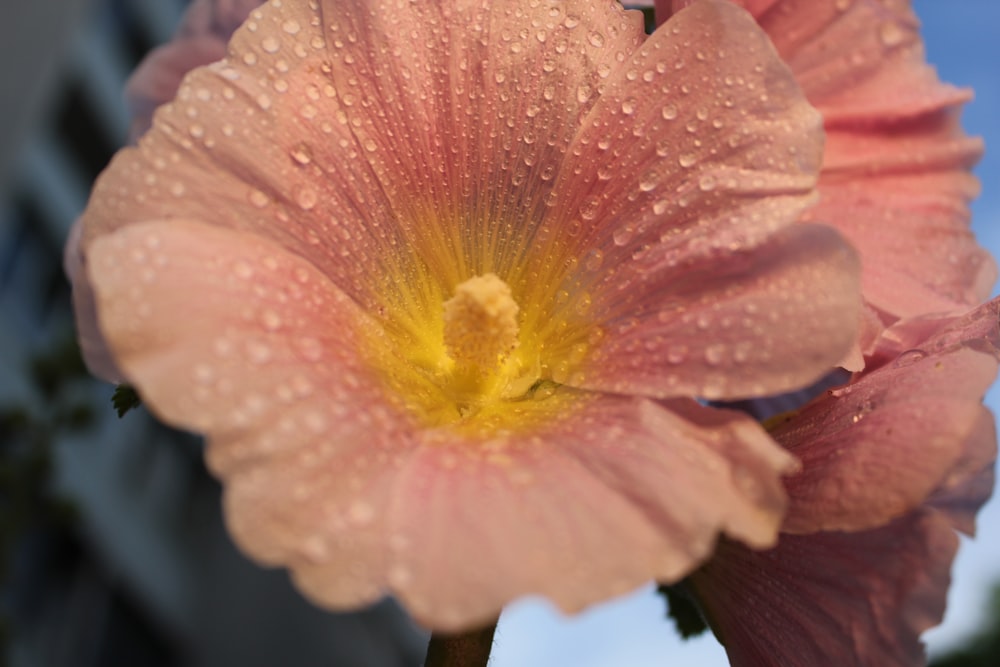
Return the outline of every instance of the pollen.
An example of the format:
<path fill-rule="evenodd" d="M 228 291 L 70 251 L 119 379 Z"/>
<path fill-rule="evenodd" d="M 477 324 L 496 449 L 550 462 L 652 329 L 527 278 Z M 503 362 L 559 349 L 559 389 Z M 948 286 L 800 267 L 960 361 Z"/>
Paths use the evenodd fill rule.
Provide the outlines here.
<path fill-rule="evenodd" d="M 517 347 L 519 342 L 518 307 L 507 284 L 495 274 L 487 273 L 467 280 L 456 287 L 454 296 L 444 303 L 444 342 L 448 355 L 461 367 L 487 372 L 497 369 Z"/>

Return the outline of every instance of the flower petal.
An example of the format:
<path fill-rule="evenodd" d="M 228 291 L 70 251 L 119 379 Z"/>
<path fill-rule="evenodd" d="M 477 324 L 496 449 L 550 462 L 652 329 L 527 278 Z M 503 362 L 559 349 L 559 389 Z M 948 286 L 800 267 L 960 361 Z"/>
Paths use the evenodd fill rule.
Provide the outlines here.
<path fill-rule="evenodd" d="M 621 283 L 624 290 L 604 296 L 593 312 L 607 322 L 605 337 L 572 382 L 588 389 L 659 396 L 693 395 L 711 399 L 736 399 L 790 391 L 816 380 L 844 357 L 855 340 L 860 314 L 855 255 L 831 228 L 798 224 L 775 235 L 768 243 L 751 249 L 731 251 L 708 244 L 681 266 L 653 253 L 637 263 L 634 280 Z"/>
<path fill-rule="evenodd" d="M 84 256 L 80 243 L 82 228 L 81 220 L 77 220 L 72 227 L 64 249 L 63 265 L 64 271 L 72 286 L 72 297 L 78 343 L 85 363 L 89 371 L 96 376 L 111 382 L 121 382 L 123 377 L 100 331 L 97 320 L 95 297 L 87 275 Z"/>
<path fill-rule="evenodd" d="M 997 323 L 998 302 L 989 303 L 962 317 L 900 323 L 881 341 L 866 372 L 844 386 L 826 393 L 771 430 L 771 435 L 803 461 L 802 473 L 785 481 L 792 501 L 783 532 L 806 533 L 824 530 L 861 530 L 877 527 L 916 508 L 938 489 L 975 474 L 993 447 L 982 423 L 982 398 L 998 371 L 1000 328 Z"/>
<path fill-rule="evenodd" d="M 911 514 L 877 530 L 852 533 L 821 533 L 803 536 L 783 535 L 777 549 L 756 553 L 730 542 L 722 542 L 714 558 L 691 578 L 692 585 L 727 653 L 733 667 L 811 667 L 828 664 L 873 667 L 922 664 L 924 656 L 919 633 L 939 622 L 943 614 L 951 561 L 958 546 L 958 539 L 944 518 L 930 511 Z"/>
<path fill-rule="evenodd" d="M 619 68 L 611 72 L 571 149 L 576 168 L 559 173 L 551 210 L 537 237 L 545 262 L 560 257 L 558 244 L 573 243 L 592 251 L 573 260 L 580 267 L 575 281 L 563 290 L 589 307 L 575 318 L 595 321 L 606 334 L 574 375 L 558 379 L 580 387 L 666 396 L 694 394 L 715 399 L 785 391 L 807 384 L 845 357 L 854 336 L 859 298 L 852 255 L 835 235 L 816 229 L 801 229 L 770 238 L 789 224 L 811 203 L 821 148 L 819 119 L 750 17 L 727 2 L 705 1 L 676 14 Z M 779 313 L 791 310 L 816 306 L 795 319 L 808 333 L 791 328 Z M 789 363 L 779 369 L 768 358 L 778 348 Z M 731 357 L 753 357 L 742 366 Z M 797 297 L 795 290 L 811 295 L 808 301 Z M 781 292 L 791 301 L 779 305 Z"/>
<path fill-rule="evenodd" d="M 575 0 L 559 3 L 516 4 L 476 1 L 453 3 L 339 2 L 323 2 L 321 12 L 330 44 L 331 74 L 350 126 L 365 150 L 360 151 L 392 202 L 394 215 L 430 267 L 430 272 L 452 287 L 472 275 L 495 271 L 520 292 L 519 281 L 537 266 L 527 266 L 540 249 L 534 238 L 539 221 L 544 217 L 555 176 L 564 166 L 567 150 L 583 118 L 599 97 L 602 79 L 632 52 L 644 38 L 641 13 L 624 11 L 618 3 Z"/>
<path fill-rule="evenodd" d="M 787 480 L 786 486 L 793 501 L 782 530 L 786 532 L 803 533 L 825 530 L 861 530 L 878 526 L 917 507 L 943 482 L 959 459 L 980 418 L 982 395 L 997 375 L 997 360 L 972 349 L 958 349 L 948 354 L 930 355 L 915 351 L 841 389 L 829 392 L 773 431 L 772 435 L 803 461 L 802 473 Z"/>
<path fill-rule="evenodd" d="M 805 98 L 763 33 L 746 13 L 724 0 L 704 0 L 674 16 L 619 67 L 611 71 L 571 148 L 573 169 L 560 173 L 548 219 L 551 234 L 579 237 L 584 246 L 602 248 L 608 268 L 650 243 L 682 250 L 692 239 L 715 238 L 721 243 L 750 245 L 792 222 L 812 201 L 822 150 L 821 119 Z"/>
<path fill-rule="evenodd" d="M 195 0 L 186 10 L 174 38 L 145 57 L 128 81 L 125 95 L 133 116 L 131 135 L 135 139 L 149 129 L 154 110 L 174 97 L 185 74 L 195 68 L 221 59 L 225 54 L 228 40 L 252 9 L 261 4 L 262 0 Z"/>
<path fill-rule="evenodd" d="M 952 311 L 970 307 L 988 297 L 998 272 L 994 260 L 977 244 L 969 228 L 968 203 L 979 191 L 969 169 L 982 155 L 981 140 L 966 137 L 957 121 L 958 109 L 971 98 L 971 92 L 942 83 L 925 60 L 916 18 L 909 3 L 884 0 L 791 0 L 733 1 L 748 8 L 768 34 L 810 101 L 821 112 L 828 135 L 819 186 L 821 200 L 803 219 L 834 224 L 861 253 L 865 300 L 894 320 L 932 311 Z M 657 22 L 662 22 L 691 0 L 658 1 Z"/>
<path fill-rule="evenodd" d="M 993 415 L 986 407 L 980 409 L 980 416 L 971 435 L 966 440 L 961 457 L 951 468 L 948 475 L 929 498 L 926 504 L 940 511 L 948 517 L 955 529 L 971 536 L 975 535 L 975 521 L 977 512 L 989 499 L 994 488 L 995 468 L 997 453 L 997 435 Z"/>
<path fill-rule="evenodd" d="M 404 248 L 381 186 L 361 164 L 362 149 L 348 126 L 337 119 L 343 116 L 342 105 L 322 68 L 328 67 L 322 26 L 311 24 L 318 14 L 305 3 L 285 3 L 252 11 L 250 20 L 234 35 L 227 60 L 191 72 L 179 89 L 177 98 L 159 109 L 154 124 L 134 148 L 122 150 L 99 179 L 83 219 L 83 249 L 96 237 L 137 221 L 186 218 L 257 234 L 306 258 L 373 313 L 391 287 L 372 278 L 390 274 L 388 267 L 397 267 Z"/>
<path fill-rule="evenodd" d="M 760 545 L 773 543 L 784 500 L 777 475 L 792 464 L 749 419 L 737 413 L 715 411 L 684 401 L 662 407 L 640 399 L 580 397 L 557 410 L 543 403 L 539 407 L 549 418 L 532 434 L 496 435 L 468 440 L 443 431 L 423 432 L 418 450 L 399 466 L 397 490 L 387 511 L 387 585 L 423 625 L 454 631 L 490 619 L 511 598 L 540 592 L 568 612 L 628 591 L 653 578 L 676 581 L 710 554 L 717 534 L 723 532 Z M 343 576 L 343 562 L 333 559 L 325 563 L 302 563 L 292 567 L 299 587 L 322 604 L 336 608 L 345 604 L 337 583 Z M 261 486 L 262 505 L 288 504 Z"/>

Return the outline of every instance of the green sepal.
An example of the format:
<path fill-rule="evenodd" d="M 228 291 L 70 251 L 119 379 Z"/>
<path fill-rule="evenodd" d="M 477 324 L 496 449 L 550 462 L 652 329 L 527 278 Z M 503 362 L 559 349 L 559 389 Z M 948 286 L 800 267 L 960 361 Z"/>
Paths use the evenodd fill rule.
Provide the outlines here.
<path fill-rule="evenodd" d="M 119 418 L 122 418 L 125 414 L 133 409 L 137 408 L 142 404 L 141 399 L 135 389 L 131 386 L 127 384 L 118 384 L 114 391 L 111 400 Z"/>
<path fill-rule="evenodd" d="M 708 627 L 703 615 L 697 605 L 685 591 L 684 582 L 673 585 L 660 584 L 657 591 L 667 599 L 667 616 L 673 620 L 678 632 L 683 639 L 688 639 L 702 634 Z"/>

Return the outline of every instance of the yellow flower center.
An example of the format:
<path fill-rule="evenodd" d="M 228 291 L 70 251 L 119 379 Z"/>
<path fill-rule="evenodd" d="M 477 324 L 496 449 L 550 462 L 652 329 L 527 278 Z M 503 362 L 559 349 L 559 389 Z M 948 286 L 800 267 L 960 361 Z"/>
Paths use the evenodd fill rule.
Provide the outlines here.
<path fill-rule="evenodd" d="M 485 435 L 529 428 L 580 401 L 580 391 L 568 388 L 580 382 L 579 365 L 603 332 L 589 317 L 590 296 L 583 285 L 576 261 L 567 260 L 559 247 L 544 265 L 520 265 L 492 260 L 492 251 L 475 261 L 455 247 L 430 243 L 419 253 L 420 261 L 401 261 L 397 269 L 387 272 L 381 294 L 384 303 L 376 310 L 384 328 L 370 339 L 370 362 L 385 382 L 388 397 L 425 427 L 456 429 Z"/>

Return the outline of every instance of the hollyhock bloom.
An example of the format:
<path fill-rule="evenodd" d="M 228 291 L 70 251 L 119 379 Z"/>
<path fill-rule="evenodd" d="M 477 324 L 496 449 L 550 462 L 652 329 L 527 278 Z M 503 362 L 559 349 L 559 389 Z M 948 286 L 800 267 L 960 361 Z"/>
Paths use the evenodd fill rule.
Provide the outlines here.
<path fill-rule="evenodd" d="M 794 416 L 772 429 L 772 435 L 802 461 L 802 472 L 786 481 L 790 504 L 777 548 L 757 553 L 725 539 L 711 561 L 691 577 L 691 586 L 735 666 L 838 664 L 871 666 L 923 664 L 920 632 L 939 622 L 944 610 L 950 564 L 957 547 L 955 528 L 972 534 L 974 514 L 991 493 L 997 439 L 991 413 L 980 403 L 999 366 L 998 300 L 950 322 L 928 319 L 906 322 L 891 328 L 879 343 L 871 369 L 847 385 L 815 400 Z"/>
<path fill-rule="evenodd" d="M 794 223 L 812 199 L 821 150 L 819 120 L 749 15 L 723 0 L 709 0 L 684 11 L 647 40 L 639 16 L 610 1 L 535 3 L 272 0 L 235 32 L 225 60 L 192 72 L 135 147 L 123 150 L 100 178 L 68 254 L 84 348 L 93 369 L 122 374 L 164 421 L 208 435 L 207 464 L 224 482 L 227 523 L 239 545 L 261 563 L 287 566 L 306 595 L 331 609 L 361 605 L 391 592 L 426 626 L 452 631 L 484 622 L 515 596 L 540 592 L 570 611 L 654 579 L 677 580 L 707 557 L 720 533 L 758 548 L 773 545 L 785 501 L 780 477 L 796 465 L 749 416 L 705 407 L 694 398 L 731 399 L 783 391 L 811 382 L 844 355 L 854 341 L 860 298 L 856 257 L 832 229 Z M 108 368 L 91 352 L 109 350 Z"/>
<path fill-rule="evenodd" d="M 862 259 L 863 290 L 870 312 L 862 339 L 866 348 L 887 323 L 929 312 L 962 312 L 986 299 L 997 274 L 994 260 L 977 244 L 969 228 L 968 201 L 978 193 L 978 183 L 969 170 L 982 154 L 982 141 L 966 136 L 957 122 L 961 106 L 971 98 L 971 91 L 942 83 L 925 61 L 917 20 L 907 0 L 733 0 L 753 14 L 795 76 L 809 100 L 823 115 L 827 138 L 819 184 L 820 200 L 802 216 L 805 221 L 819 220 L 837 227 L 857 249 Z M 662 21 L 693 0 L 656 0 L 657 20 Z"/>

